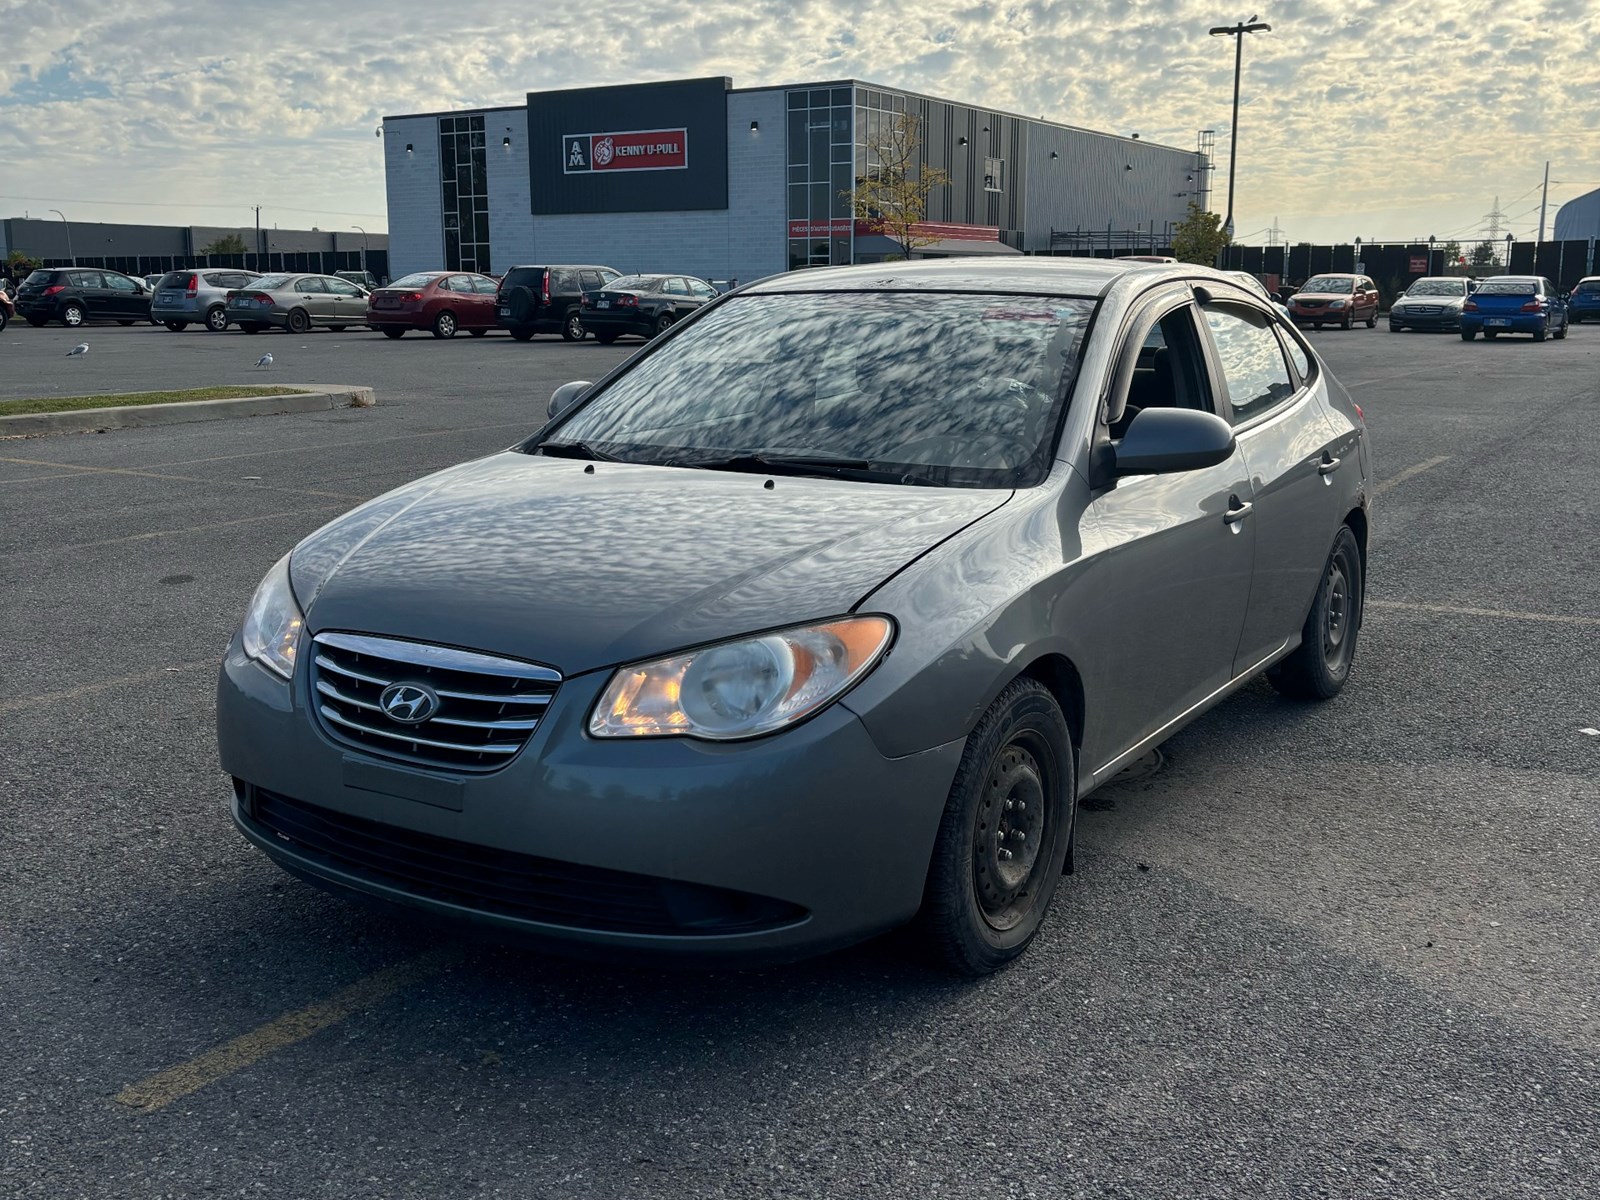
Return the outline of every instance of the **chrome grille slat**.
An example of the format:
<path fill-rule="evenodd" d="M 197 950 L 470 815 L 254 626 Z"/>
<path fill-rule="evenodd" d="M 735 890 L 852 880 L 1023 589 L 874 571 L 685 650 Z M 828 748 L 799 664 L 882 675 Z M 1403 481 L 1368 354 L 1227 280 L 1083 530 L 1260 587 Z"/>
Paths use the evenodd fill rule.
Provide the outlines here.
<path fill-rule="evenodd" d="M 537 728 L 561 678 L 552 668 L 453 648 L 350 633 L 326 632 L 315 635 L 310 679 L 318 700 L 314 706 L 325 732 L 334 739 L 374 755 L 408 761 L 429 767 L 478 772 L 500 769 L 520 750 Z M 421 685 L 439 697 L 438 710 L 426 721 L 406 725 L 388 716 L 379 702 L 385 688 L 398 683 Z"/>

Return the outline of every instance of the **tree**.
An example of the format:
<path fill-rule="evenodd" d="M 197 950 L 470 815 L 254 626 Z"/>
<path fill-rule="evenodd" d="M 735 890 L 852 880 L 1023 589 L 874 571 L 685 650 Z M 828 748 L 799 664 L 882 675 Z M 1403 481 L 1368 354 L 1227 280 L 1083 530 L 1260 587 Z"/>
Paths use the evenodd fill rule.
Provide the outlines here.
<path fill-rule="evenodd" d="M 1461 255 L 1461 244 L 1455 240 L 1450 240 L 1442 245 L 1443 263 L 1448 267 L 1457 265 L 1457 261 Z"/>
<path fill-rule="evenodd" d="M 12 277 L 19 279 L 41 266 L 40 260 L 35 259 L 18 250 L 13 250 L 8 255 L 6 265 Z"/>
<path fill-rule="evenodd" d="M 244 239 L 238 233 L 231 233 L 218 238 L 198 252 L 203 256 L 241 255 L 247 253 L 249 249 Z"/>
<path fill-rule="evenodd" d="M 1469 261 L 1471 266 L 1478 267 L 1498 266 L 1498 260 L 1495 247 L 1489 240 L 1485 239 L 1477 244 L 1472 250 Z"/>
<path fill-rule="evenodd" d="M 909 259 L 914 249 L 938 241 L 916 230 L 926 217 L 928 198 L 935 188 L 948 186 L 951 178 L 944 170 L 921 163 L 921 124 L 913 113 L 896 114 L 886 129 L 868 136 L 865 142 L 865 174 L 857 177 L 852 203 L 854 216 L 875 232 L 890 237 L 899 247 L 903 258 Z"/>
<path fill-rule="evenodd" d="M 1217 214 L 1203 209 L 1191 199 L 1186 217 L 1175 226 L 1172 238 L 1172 254 L 1181 261 L 1209 266 L 1215 265 L 1221 252 L 1232 240 L 1221 227 L 1221 217 Z"/>

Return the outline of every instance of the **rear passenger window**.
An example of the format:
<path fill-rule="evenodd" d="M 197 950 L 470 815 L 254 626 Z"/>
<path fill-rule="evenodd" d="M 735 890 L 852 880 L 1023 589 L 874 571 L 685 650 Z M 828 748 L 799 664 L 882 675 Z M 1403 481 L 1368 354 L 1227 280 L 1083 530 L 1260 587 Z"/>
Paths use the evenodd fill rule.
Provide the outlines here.
<path fill-rule="evenodd" d="M 1225 378 L 1234 425 L 1241 424 L 1270 409 L 1295 392 L 1278 338 L 1265 317 L 1251 310 L 1217 306 L 1205 308 L 1205 315 Z"/>
<path fill-rule="evenodd" d="M 687 284 L 682 278 L 671 277 L 665 280 L 661 289 L 665 294 L 686 296 L 690 294 Z"/>
<path fill-rule="evenodd" d="M 604 281 L 600 272 L 595 270 L 582 270 L 580 274 L 580 280 L 583 291 L 589 291 L 600 290 L 604 285 Z"/>
<path fill-rule="evenodd" d="M 1309 355 L 1296 337 L 1287 332 L 1282 332 L 1281 337 L 1288 350 L 1289 356 L 1301 381 L 1308 381 L 1311 377 L 1311 367 Z"/>
<path fill-rule="evenodd" d="M 498 293 L 498 283 L 491 277 L 479 275 L 472 278 L 475 291 L 481 294 L 494 295 Z"/>
<path fill-rule="evenodd" d="M 295 285 L 295 291 L 304 294 L 325 294 L 327 290 L 319 277 L 309 277 L 298 281 Z"/>
<path fill-rule="evenodd" d="M 101 273 L 92 271 L 75 271 L 69 275 L 72 285 L 80 288 L 93 289 L 98 289 L 104 286 Z"/>

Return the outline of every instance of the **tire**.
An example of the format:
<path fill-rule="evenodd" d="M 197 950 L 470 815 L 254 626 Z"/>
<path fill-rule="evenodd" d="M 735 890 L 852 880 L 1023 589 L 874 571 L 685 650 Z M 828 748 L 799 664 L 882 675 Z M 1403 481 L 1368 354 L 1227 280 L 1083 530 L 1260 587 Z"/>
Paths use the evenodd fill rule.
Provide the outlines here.
<path fill-rule="evenodd" d="M 975 977 L 996 971 L 1023 953 L 1038 931 L 1064 872 L 1068 872 L 1076 806 L 1076 775 L 1070 732 L 1055 698 L 1039 681 L 1023 676 L 1007 686 L 981 718 L 967 742 L 946 803 L 930 865 L 918 924 L 924 940 L 938 963 L 954 974 Z"/>
<path fill-rule="evenodd" d="M 1569 315 L 1569 324 L 1581 324 L 1584 318 L 1580 315 Z"/>
<path fill-rule="evenodd" d="M 675 322 L 676 318 L 674 313 L 667 311 L 658 315 L 653 324 L 653 336 L 660 336 L 669 330 Z"/>
<path fill-rule="evenodd" d="M 1398 333 L 1403 331 L 1404 327 L 1392 322 L 1389 325 L 1389 331 L 1392 333 Z"/>
<path fill-rule="evenodd" d="M 1314 322 L 1313 325 L 1313 329 L 1319 331 L 1323 328 L 1322 322 Z"/>
<path fill-rule="evenodd" d="M 528 342 L 534 337 L 534 330 L 530 327 L 517 327 L 510 330 L 511 334 L 514 339 L 520 342 Z"/>
<path fill-rule="evenodd" d="M 1553 340 L 1565 340 L 1569 326 L 1564 322 L 1559 332 L 1552 334 Z"/>
<path fill-rule="evenodd" d="M 130 327 L 135 324 L 135 319 L 117 319 L 116 323 L 120 326 L 126 327 Z"/>
<path fill-rule="evenodd" d="M 8 313 L 4 310 L 0 308 L 0 333 L 3 333 L 10 323 L 10 318 Z"/>
<path fill-rule="evenodd" d="M 30 326 L 37 328 L 42 328 L 48 323 L 47 319 L 34 316 L 29 316 L 25 318 Z"/>
<path fill-rule="evenodd" d="M 338 333 L 344 332 L 348 327 L 344 325 L 337 326 L 330 326 L 329 328 L 331 332 Z"/>
<path fill-rule="evenodd" d="M 1349 314 L 1341 321 L 1341 328 L 1347 331 L 1353 329 L 1354 323 L 1354 319 L 1353 314 Z"/>
<path fill-rule="evenodd" d="M 1485 330 L 1483 335 L 1486 340 L 1494 340 L 1500 336 L 1499 331 L 1495 331 Z"/>
<path fill-rule="evenodd" d="M 216 333 L 225 332 L 229 323 L 225 308 L 221 306 L 213 306 L 205 315 L 204 323 L 207 331 Z"/>
<path fill-rule="evenodd" d="M 168 330 L 176 333 L 184 331 L 188 326 L 188 322 L 182 321 L 168 321 L 163 323 Z"/>
<path fill-rule="evenodd" d="M 1283 695 L 1299 699 L 1326 700 L 1338 694 L 1347 682 L 1354 660 L 1364 604 L 1364 584 L 1359 546 L 1349 526 L 1340 526 L 1302 632 L 1302 644 L 1268 674 L 1271 684 Z"/>
<path fill-rule="evenodd" d="M 1467 329 L 1461 329 L 1460 334 L 1461 340 L 1471 342 L 1476 336 L 1476 331 Z"/>
<path fill-rule="evenodd" d="M 85 313 L 81 306 L 75 302 L 70 302 L 61 310 L 61 322 L 69 328 L 78 328 L 84 323 Z"/>
<path fill-rule="evenodd" d="M 1534 342 L 1542 342 L 1546 340 L 1548 329 L 1547 325 L 1534 330 L 1532 335 Z"/>
<path fill-rule="evenodd" d="M 580 314 L 575 310 L 568 313 L 563 323 L 561 335 L 564 340 L 570 342 L 578 342 L 584 339 L 587 332 L 582 323 Z"/>
<path fill-rule="evenodd" d="M 382 326 L 382 332 L 387 338 L 394 339 L 398 339 L 404 335 L 406 331 L 404 327 Z"/>
<path fill-rule="evenodd" d="M 308 314 L 302 309 L 293 309 L 288 313 L 286 325 L 288 332 L 300 335 L 306 334 L 310 327 L 310 320 Z"/>
<path fill-rule="evenodd" d="M 242 322 L 240 326 L 246 334 L 257 334 L 264 328 L 260 323 L 252 322 Z"/>
<path fill-rule="evenodd" d="M 610 331 L 604 332 L 596 332 L 595 337 L 598 343 L 604 346 L 610 346 L 616 341 L 619 335 L 616 332 Z"/>
<path fill-rule="evenodd" d="M 457 319 L 454 313 L 447 310 L 439 313 L 432 324 L 432 336 L 438 339 L 446 339 L 453 338 L 457 331 Z"/>
<path fill-rule="evenodd" d="M 473 338 L 480 338 L 486 336 L 488 330 L 484 328 L 474 328 L 467 331 Z"/>

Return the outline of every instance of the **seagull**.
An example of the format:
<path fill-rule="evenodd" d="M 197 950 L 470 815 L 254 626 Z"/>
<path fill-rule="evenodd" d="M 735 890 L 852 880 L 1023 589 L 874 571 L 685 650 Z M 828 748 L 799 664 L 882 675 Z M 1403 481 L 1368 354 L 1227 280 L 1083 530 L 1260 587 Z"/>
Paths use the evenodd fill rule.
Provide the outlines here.
<path fill-rule="evenodd" d="M 258 368 L 270 367 L 273 363 L 273 357 L 270 352 L 262 355 L 257 361 L 255 365 Z"/>
<path fill-rule="evenodd" d="M 79 344 L 69 351 L 66 356 L 71 357 L 86 355 L 89 351 L 89 344 L 86 342 Z"/>

